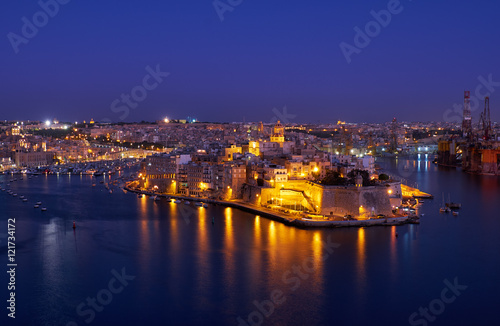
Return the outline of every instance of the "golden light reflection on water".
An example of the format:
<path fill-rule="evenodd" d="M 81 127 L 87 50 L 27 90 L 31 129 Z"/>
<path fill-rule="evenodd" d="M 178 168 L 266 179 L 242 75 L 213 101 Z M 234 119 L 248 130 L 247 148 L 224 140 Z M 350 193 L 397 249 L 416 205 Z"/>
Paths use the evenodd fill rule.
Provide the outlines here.
<path fill-rule="evenodd" d="M 225 234 L 224 239 L 224 265 L 225 283 L 224 281 L 226 295 L 231 295 L 231 292 L 235 285 L 236 284 L 235 279 L 236 275 L 235 266 L 234 239 L 232 215 L 234 211 L 228 207 L 224 211 L 225 223 L 224 230 Z M 232 309 L 234 308 L 232 302 L 229 303 L 229 308 Z"/>
<path fill-rule="evenodd" d="M 258 244 L 260 244 L 261 240 L 261 229 L 260 216 L 257 215 L 255 218 L 254 227 L 254 232 L 255 242 Z"/>
<path fill-rule="evenodd" d="M 392 273 L 395 274 L 397 269 L 397 251 L 396 240 L 397 242 L 396 233 L 397 233 L 396 226 L 392 226 L 391 228 L 391 232 L 390 236 L 391 238 L 390 249 L 390 253 L 391 269 Z M 396 275 L 392 275 L 395 276 L 397 276 Z"/>
<path fill-rule="evenodd" d="M 319 231 L 314 231 L 312 242 L 312 247 L 314 266 L 315 270 L 314 271 L 314 276 L 315 284 L 318 285 L 322 284 L 323 280 L 323 254 L 324 256 L 323 248 L 322 233 Z M 328 258 L 333 260 L 333 257 Z"/>
<path fill-rule="evenodd" d="M 140 234 L 139 239 L 141 254 L 139 259 L 141 260 L 140 267 L 143 271 L 143 272 L 147 272 L 148 266 L 150 262 L 150 254 L 151 250 L 150 246 L 151 236 L 149 228 L 149 221 L 145 219 L 142 219 L 138 221 L 139 223 L 139 230 Z"/>
<path fill-rule="evenodd" d="M 146 196 L 142 196 L 141 198 L 138 198 L 139 202 L 139 210 L 141 214 L 141 218 L 146 218 L 148 213 L 148 200 Z"/>
<path fill-rule="evenodd" d="M 271 246 L 275 246 L 276 244 L 276 222 L 274 221 L 270 221 L 269 226 L 269 238 Z"/>
<path fill-rule="evenodd" d="M 272 268 L 276 267 L 276 259 L 278 251 L 278 249 L 276 245 L 277 241 L 276 221 L 270 221 L 269 224 L 268 238 L 269 242 L 269 257 L 270 263 Z"/>
<path fill-rule="evenodd" d="M 366 283 L 366 249 L 365 228 L 358 228 L 357 257 L 357 261 L 358 283 L 358 289 L 362 292 L 365 287 Z"/>
<path fill-rule="evenodd" d="M 170 203 L 169 206 L 170 210 L 169 211 L 168 218 L 170 222 L 170 234 L 168 235 L 170 239 L 170 248 L 171 252 L 175 255 L 178 251 L 179 249 L 178 232 L 179 234 L 178 225 L 179 221 L 178 216 L 178 212 L 176 208 L 174 203 Z"/>
<path fill-rule="evenodd" d="M 198 217 L 198 248 L 199 250 L 204 252 L 208 250 L 207 233 L 207 214 L 206 209 L 200 207 L 197 209 Z"/>
<path fill-rule="evenodd" d="M 231 208 L 227 207 L 224 211 L 225 221 L 225 242 L 226 250 L 233 250 L 234 244 L 234 240 L 232 215 L 233 211 Z"/>
<path fill-rule="evenodd" d="M 196 304 L 200 310 L 209 303 L 205 302 L 210 295 L 208 292 L 208 285 L 211 281 L 211 274 L 210 257 L 208 253 L 210 252 L 209 235 L 210 230 L 206 223 L 210 223 L 207 218 L 207 209 L 199 207 L 196 212 L 196 216 L 198 225 L 197 232 L 197 264 L 196 289 L 198 296 Z"/>

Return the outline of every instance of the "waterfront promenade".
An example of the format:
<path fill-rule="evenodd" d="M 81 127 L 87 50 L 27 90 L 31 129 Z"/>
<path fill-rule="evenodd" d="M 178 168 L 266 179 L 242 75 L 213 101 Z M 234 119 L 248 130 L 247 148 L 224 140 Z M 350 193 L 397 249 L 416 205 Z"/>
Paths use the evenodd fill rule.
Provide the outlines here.
<path fill-rule="evenodd" d="M 291 226 L 302 228 L 331 228 L 354 227 L 385 226 L 391 226 L 409 224 L 418 224 L 420 219 L 416 216 L 404 216 L 380 218 L 357 220 L 344 220 L 338 221 L 326 220 L 310 219 L 303 215 L 293 215 L 269 209 L 261 206 L 259 207 L 240 200 L 233 200 L 227 201 L 183 196 L 167 194 L 160 194 L 132 188 L 130 185 L 133 181 L 125 184 L 124 189 L 131 192 L 151 196 L 157 196 L 163 198 L 168 198 L 184 200 L 196 202 L 201 202 L 225 206 L 239 209 L 248 212 Z"/>

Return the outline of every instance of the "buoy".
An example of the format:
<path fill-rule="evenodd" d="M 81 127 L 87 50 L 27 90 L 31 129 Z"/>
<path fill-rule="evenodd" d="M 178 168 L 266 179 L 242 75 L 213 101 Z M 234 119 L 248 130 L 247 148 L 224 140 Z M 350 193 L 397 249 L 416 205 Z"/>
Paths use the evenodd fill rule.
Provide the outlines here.
<path fill-rule="evenodd" d="M 76 224 L 74 220 L 73 222 L 73 229 L 77 228 L 76 227 Z"/>

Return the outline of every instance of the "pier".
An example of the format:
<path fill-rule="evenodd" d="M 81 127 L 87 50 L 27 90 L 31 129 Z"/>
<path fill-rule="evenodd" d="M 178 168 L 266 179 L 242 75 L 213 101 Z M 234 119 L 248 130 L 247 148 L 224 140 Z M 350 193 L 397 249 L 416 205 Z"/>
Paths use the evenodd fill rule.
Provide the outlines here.
<path fill-rule="evenodd" d="M 419 216 L 407 216 L 389 217 L 369 219 L 336 221 L 330 220 L 309 219 L 303 215 L 291 215 L 276 211 L 263 207 L 259 207 L 241 200 L 235 200 L 227 201 L 185 196 L 160 194 L 136 189 L 130 187 L 130 183 L 127 183 L 124 187 L 125 190 L 135 193 L 151 196 L 157 196 L 163 198 L 168 198 L 209 203 L 238 209 L 270 219 L 287 225 L 305 229 L 316 228 L 332 228 L 355 227 L 388 226 L 394 226 L 408 224 L 419 224 Z"/>

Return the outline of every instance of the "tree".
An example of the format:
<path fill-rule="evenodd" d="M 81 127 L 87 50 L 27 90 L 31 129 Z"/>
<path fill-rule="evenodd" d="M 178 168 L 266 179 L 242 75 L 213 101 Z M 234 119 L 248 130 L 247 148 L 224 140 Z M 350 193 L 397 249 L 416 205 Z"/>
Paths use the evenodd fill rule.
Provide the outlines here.
<path fill-rule="evenodd" d="M 385 181 L 389 180 L 389 176 L 386 174 L 380 174 L 378 178 L 380 181 Z"/>
<path fill-rule="evenodd" d="M 349 172 L 347 176 L 349 180 L 349 184 L 356 184 L 356 178 L 358 174 L 362 176 L 363 180 L 363 186 L 371 186 L 375 185 L 375 182 L 370 179 L 370 177 L 369 172 L 365 170 L 360 170 L 356 169 Z"/>
<path fill-rule="evenodd" d="M 339 172 L 335 171 L 329 170 L 321 181 L 321 184 L 326 185 L 347 185 L 348 179 L 344 178 L 341 177 Z"/>

